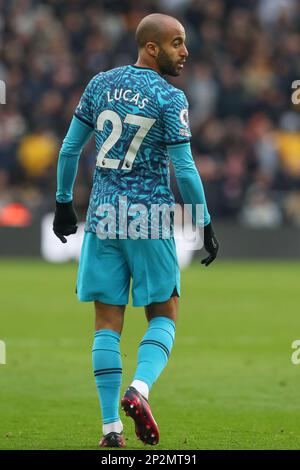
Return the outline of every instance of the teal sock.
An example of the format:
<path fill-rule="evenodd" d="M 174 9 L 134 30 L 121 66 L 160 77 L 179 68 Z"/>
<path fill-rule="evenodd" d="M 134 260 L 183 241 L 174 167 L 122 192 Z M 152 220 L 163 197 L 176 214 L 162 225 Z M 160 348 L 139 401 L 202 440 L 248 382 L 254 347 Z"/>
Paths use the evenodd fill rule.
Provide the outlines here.
<path fill-rule="evenodd" d="M 114 422 L 120 420 L 119 411 L 119 400 L 122 372 L 122 368 L 120 350 L 120 334 L 114 331 L 107 329 L 102 329 L 95 332 L 95 335 L 92 354 L 94 375 L 98 392 L 103 422 L 105 424 Z"/>
<path fill-rule="evenodd" d="M 139 347 L 138 358 L 138 364 L 134 379 L 135 380 L 140 380 L 146 383 L 150 389 L 161 373 L 166 365 L 173 345 L 175 333 L 175 324 L 171 319 L 162 316 L 153 318 L 149 323 L 147 331 L 142 340 Z"/>

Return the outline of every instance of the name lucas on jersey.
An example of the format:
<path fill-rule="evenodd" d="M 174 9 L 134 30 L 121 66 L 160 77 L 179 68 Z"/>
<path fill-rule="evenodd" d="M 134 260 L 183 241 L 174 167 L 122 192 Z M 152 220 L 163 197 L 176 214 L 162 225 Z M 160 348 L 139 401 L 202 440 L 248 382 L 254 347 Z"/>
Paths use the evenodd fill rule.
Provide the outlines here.
<path fill-rule="evenodd" d="M 133 103 L 139 107 L 139 109 L 144 109 L 149 100 L 146 98 L 141 98 L 140 94 L 139 93 L 135 93 L 130 89 L 125 89 L 125 91 L 122 87 L 121 89 L 116 89 L 113 91 L 108 91 L 107 94 L 107 98 L 108 102 L 123 100 L 128 102 Z"/>

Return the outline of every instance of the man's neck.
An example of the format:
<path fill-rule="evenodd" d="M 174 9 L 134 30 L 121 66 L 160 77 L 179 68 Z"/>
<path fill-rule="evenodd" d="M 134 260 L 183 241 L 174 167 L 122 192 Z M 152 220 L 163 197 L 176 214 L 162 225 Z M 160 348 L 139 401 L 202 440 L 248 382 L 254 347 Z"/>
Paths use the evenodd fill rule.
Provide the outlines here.
<path fill-rule="evenodd" d="M 137 67 L 140 67 L 147 68 L 151 69 L 155 71 L 161 75 L 161 72 L 159 68 L 155 62 L 149 63 L 149 62 L 144 60 L 140 58 L 139 57 L 134 65 Z"/>

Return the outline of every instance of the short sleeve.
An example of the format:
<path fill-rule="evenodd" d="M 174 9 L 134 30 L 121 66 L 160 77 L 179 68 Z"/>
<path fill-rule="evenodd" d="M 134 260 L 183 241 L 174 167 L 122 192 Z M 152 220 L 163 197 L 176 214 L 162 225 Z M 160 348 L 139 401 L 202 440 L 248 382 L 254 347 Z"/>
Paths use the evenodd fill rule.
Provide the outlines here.
<path fill-rule="evenodd" d="M 82 95 L 78 105 L 75 110 L 75 116 L 86 124 L 87 124 L 94 129 L 93 118 L 93 111 L 92 107 L 93 101 L 93 96 L 95 89 L 95 76 L 88 84 L 85 89 Z"/>
<path fill-rule="evenodd" d="M 180 91 L 177 92 L 173 98 L 169 106 L 165 109 L 163 118 L 164 126 L 164 139 L 166 144 L 170 145 L 178 143 L 188 142 L 191 138 L 191 134 L 189 121 L 188 106 L 188 102 L 184 93 Z"/>

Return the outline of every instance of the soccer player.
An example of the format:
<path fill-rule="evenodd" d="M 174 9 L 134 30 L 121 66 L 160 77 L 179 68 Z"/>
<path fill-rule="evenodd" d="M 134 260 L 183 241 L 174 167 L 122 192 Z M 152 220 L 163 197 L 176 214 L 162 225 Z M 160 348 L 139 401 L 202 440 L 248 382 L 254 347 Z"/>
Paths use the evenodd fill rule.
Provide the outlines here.
<path fill-rule="evenodd" d="M 97 152 L 95 171 L 78 271 L 77 294 L 80 301 L 93 301 L 95 305 L 95 331 L 92 355 L 94 372 L 99 398 L 103 423 L 103 437 L 99 443 L 100 447 L 124 447 L 123 427 L 119 414 L 119 399 L 122 371 L 120 342 L 131 277 L 133 306 L 144 306 L 148 327 L 139 347 L 137 366 L 133 380 L 121 401 L 122 408 L 134 421 L 136 434 L 145 444 L 156 445 L 159 440 L 159 431 L 148 402 L 149 391 L 167 364 L 173 345 L 180 287 L 179 272 L 173 235 L 165 239 L 160 231 L 158 237 L 145 237 L 142 229 L 139 237 L 129 237 L 120 221 L 109 233 L 109 237 L 103 237 L 103 221 L 110 221 L 111 214 L 121 214 L 124 203 L 129 214 L 141 215 L 137 208 L 164 204 L 170 207 L 175 203 L 169 184 L 169 161 L 173 163 L 176 178 L 184 203 L 192 205 L 194 221 L 199 225 L 203 224 L 194 209 L 198 203 L 204 205 L 204 245 L 209 255 L 202 262 L 207 266 L 216 258 L 218 243 L 213 231 L 202 184 L 191 154 L 187 101 L 184 93 L 168 83 L 163 76 L 178 76 L 181 72 L 188 55 L 184 28 L 175 18 L 160 14 L 151 14 L 142 19 L 136 30 L 136 38 L 139 54 L 136 64 L 121 67 L 97 74 L 88 84 L 78 105 L 59 154 L 54 232 L 63 243 L 67 241 L 65 237 L 76 232 L 77 219 L 72 204 L 72 194 L 80 152 L 91 136 L 95 136 Z"/>

